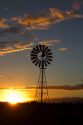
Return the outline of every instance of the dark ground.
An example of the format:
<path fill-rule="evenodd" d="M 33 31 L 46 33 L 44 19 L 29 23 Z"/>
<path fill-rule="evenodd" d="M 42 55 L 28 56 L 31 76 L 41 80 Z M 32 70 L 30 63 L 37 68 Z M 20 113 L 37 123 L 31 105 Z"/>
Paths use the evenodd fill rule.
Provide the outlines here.
<path fill-rule="evenodd" d="M 47 124 L 52 125 L 83 125 L 83 103 L 79 103 L 71 104 L 73 103 L 65 104 L 67 103 L 55 104 L 44 104 L 34 103 L 30 103 L 18 104 L 15 106 L 13 105 L 12 107 L 10 104 L 6 103 L 0 103 L 0 125 L 49 125 Z"/>

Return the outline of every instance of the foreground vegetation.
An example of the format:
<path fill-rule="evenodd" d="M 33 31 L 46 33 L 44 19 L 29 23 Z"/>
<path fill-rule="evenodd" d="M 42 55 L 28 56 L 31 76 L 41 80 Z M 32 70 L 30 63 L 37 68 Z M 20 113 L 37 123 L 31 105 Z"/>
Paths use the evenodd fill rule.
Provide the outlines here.
<path fill-rule="evenodd" d="M 47 124 L 54 125 L 83 125 L 83 103 L 77 103 L 71 104 L 73 103 L 66 103 L 68 104 L 64 103 L 50 104 L 42 104 L 33 102 L 31 103 L 24 103 L 13 105 L 12 105 L 8 103 L 0 103 L 0 125 L 49 125 Z"/>

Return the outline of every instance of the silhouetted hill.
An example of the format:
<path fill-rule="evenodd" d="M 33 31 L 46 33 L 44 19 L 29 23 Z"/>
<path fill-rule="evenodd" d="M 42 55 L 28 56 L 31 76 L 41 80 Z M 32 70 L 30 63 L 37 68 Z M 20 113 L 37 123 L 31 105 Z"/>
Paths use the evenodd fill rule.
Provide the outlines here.
<path fill-rule="evenodd" d="M 83 103 L 75 103 L 73 104 L 69 103 L 65 104 L 67 103 L 47 104 L 42 104 L 34 102 L 30 103 L 17 104 L 16 106 L 8 104 L 9 103 L 0 103 L 0 125 L 83 125 Z"/>
<path fill-rule="evenodd" d="M 66 97 L 62 98 L 55 98 L 49 99 L 49 102 L 52 103 L 83 103 L 83 98 L 77 97 Z"/>

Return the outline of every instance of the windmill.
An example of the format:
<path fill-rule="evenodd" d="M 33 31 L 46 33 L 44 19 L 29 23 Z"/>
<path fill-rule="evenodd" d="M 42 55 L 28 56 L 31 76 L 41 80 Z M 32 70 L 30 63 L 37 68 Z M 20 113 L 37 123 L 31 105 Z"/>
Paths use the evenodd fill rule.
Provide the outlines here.
<path fill-rule="evenodd" d="M 40 70 L 38 82 L 36 90 L 35 99 L 40 101 L 41 103 L 47 100 L 48 98 L 48 92 L 46 79 L 46 75 L 45 71 L 47 66 L 52 62 L 52 57 L 53 59 L 52 54 L 51 50 L 47 47 L 48 46 L 43 45 L 38 45 L 34 47 L 31 52 L 31 60 L 33 63 L 34 64 L 39 67 Z"/>

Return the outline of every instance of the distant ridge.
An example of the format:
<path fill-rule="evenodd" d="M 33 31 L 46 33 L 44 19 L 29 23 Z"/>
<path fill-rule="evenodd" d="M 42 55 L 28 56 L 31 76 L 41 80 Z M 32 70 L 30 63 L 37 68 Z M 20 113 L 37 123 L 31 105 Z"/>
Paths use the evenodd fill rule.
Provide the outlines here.
<path fill-rule="evenodd" d="M 79 97 L 65 97 L 63 98 L 55 98 L 49 99 L 49 103 L 83 103 L 83 98 Z"/>

